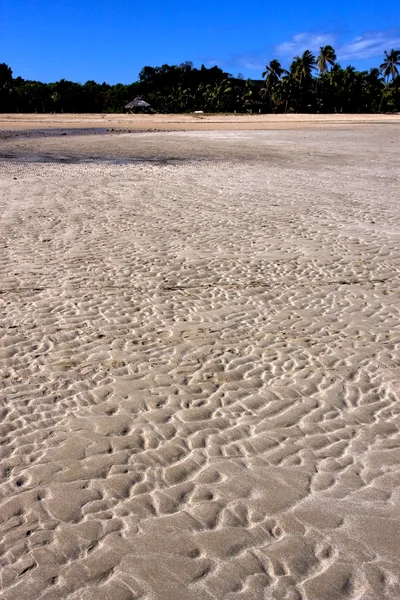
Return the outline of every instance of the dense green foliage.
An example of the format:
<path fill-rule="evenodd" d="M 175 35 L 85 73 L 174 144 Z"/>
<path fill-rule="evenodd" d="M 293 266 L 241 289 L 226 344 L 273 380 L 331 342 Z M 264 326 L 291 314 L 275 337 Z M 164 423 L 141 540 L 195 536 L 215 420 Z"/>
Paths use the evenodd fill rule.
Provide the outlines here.
<path fill-rule="evenodd" d="M 350 113 L 393 112 L 400 111 L 400 50 L 385 52 L 384 60 L 379 68 L 373 68 L 368 71 L 356 71 L 351 65 L 343 69 L 336 61 L 336 54 L 331 46 L 321 47 L 317 58 L 308 49 L 300 56 L 295 57 L 288 70 L 284 69 L 277 60 L 272 60 L 262 74 L 263 79 L 257 80 L 235 78 L 218 67 L 196 69 L 189 61 L 178 66 L 144 67 L 140 72 L 138 81 L 128 85 L 119 84 L 113 85 L 88 81 L 83 85 L 62 79 L 58 82 L 45 84 L 40 82 L 14 78 L 10 67 L 0 63 L 0 112 L 60 112 L 85 113 L 122 112 L 125 105 L 135 97 L 141 96 L 157 111 L 163 113 L 179 113 L 200 110 L 207 112 L 315 112 L 327 113 L 340 112 Z"/>

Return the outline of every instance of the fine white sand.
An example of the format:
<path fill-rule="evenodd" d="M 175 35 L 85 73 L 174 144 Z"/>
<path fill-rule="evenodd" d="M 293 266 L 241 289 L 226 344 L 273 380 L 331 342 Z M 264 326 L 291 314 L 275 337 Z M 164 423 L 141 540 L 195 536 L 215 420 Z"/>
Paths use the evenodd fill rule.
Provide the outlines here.
<path fill-rule="evenodd" d="M 396 599 L 400 597 L 400 485 L 399 156 L 400 126 L 395 123 L 276 131 L 155 133 L 6 139 L 0 143 L 1 268 L 2 470 L 0 512 L 1 587 L 3 600 L 207 600 L 272 599 L 277 600 Z"/>

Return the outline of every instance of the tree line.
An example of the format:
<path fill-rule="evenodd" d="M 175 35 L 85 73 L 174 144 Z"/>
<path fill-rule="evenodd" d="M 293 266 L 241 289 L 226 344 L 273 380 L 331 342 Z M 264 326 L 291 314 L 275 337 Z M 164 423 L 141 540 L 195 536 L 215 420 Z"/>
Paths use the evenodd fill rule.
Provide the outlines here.
<path fill-rule="evenodd" d="M 281 113 L 302 112 L 317 113 L 367 113 L 400 111 L 400 50 L 385 51 L 382 64 L 367 71 L 357 71 L 352 65 L 342 68 L 338 63 L 334 49 L 328 45 L 321 48 L 317 57 L 308 49 L 300 56 L 295 56 L 288 70 L 284 69 L 278 60 L 272 60 L 266 67 L 260 80 L 245 79 L 241 76 L 234 77 L 216 66 L 195 68 L 190 61 L 178 65 L 146 66 L 140 71 L 138 80 L 128 85 L 100 83 L 91 80 L 81 84 L 62 79 L 53 83 L 45 83 L 14 77 L 11 68 L 4 63 L 0 64 L 0 112 L 43 113 L 59 112 L 82 113 L 120 113 L 129 101 L 138 96 L 146 100 L 159 113 L 182 113 L 200 110 L 207 112 L 258 112 Z"/>

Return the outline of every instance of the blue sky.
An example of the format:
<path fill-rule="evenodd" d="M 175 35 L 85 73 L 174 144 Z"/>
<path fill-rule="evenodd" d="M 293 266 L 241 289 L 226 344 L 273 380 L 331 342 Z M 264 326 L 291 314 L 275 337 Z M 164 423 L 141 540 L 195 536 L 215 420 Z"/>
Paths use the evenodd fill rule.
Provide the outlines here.
<path fill-rule="evenodd" d="M 14 76 L 50 82 L 64 78 L 83 83 L 88 80 L 128 83 L 136 80 L 140 70 L 144 65 L 179 64 L 189 59 L 195 66 L 216 64 L 233 75 L 241 73 L 246 77 L 259 78 L 267 62 L 276 57 L 287 67 L 294 56 L 309 48 L 317 53 L 320 45 L 331 44 L 336 49 L 340 64 L 364 69 L 381 64 L 384 49 L 400 48 L 400 1 L 388 0 L 384 4 L 375 0 L 337 0 L 331 3 L 323 3 L 312 0 L 301 3 L 296 0 L 281 2 L 262 0 L 233 1 L 221 0 L 153 0 L 149 2 L 134 0 L 0 0 L 0 62 L 6 62 L 13 70 Z"/>

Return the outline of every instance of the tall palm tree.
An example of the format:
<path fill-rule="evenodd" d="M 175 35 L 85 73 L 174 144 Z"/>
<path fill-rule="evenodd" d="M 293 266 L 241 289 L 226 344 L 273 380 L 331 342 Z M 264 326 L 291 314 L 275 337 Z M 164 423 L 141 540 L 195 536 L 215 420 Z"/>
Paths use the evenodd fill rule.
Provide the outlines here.
<path fill-rule="evenodd" d="M 312 99 L 313 78 L 312 74 L 316 67 L 316 60 L 314 55 L 307 49 L 301 56 L 295 56 L 290 66 L 290 73 L 289 77 L 290 85 L 290 94 L 296 110 L 302 111 L 310 106 Z"/>
<path fill-rule="evenodd" d="M 275 103 L 273 99 L 274 91 L 277 85 L 280 81 L 283 74 L 287 74 L 287 71 L 283 68 L 278 60 L 274 59 L 266 66 L 266 70 L 262 73 L 262 77 L 265 78 L 265 87 L 261 91 L 261 97 L 264 98 L 269 97 L 270 105 L 270 109 L 273 110 Z"/>
<path fill-rule="evenodd" d="M 265 78 L 266 88 L 271 89 L 278 82 L 280 78 L 285 72 L 278 60 L 274 59 L 265 67 L 266 70 L 262 73 L 262 77 Z"/>
<path fill-rule="evenodd" d="M 312 79 L 312 71 L 316 69 L 316 65 L 317 65 L 315 57 L 309 50 L 306 50 L 301 57 L 298 56 L 294 57 L 294 60 L 292 64 L 294 73 L 293 73 L 299 80 L 300 84 L 304 81 Z"/>
<path fill-rule="evenodd" d="M 396 50 L 392 49 L 389 53 L 386 50 L 384 53 L 384 58 L 385 56 L 384 62 L 380 65 L 380 69 L 386 81 L 389 81 L 390 78 L 394 79 L 399 73 L 400 61 L 400 50 Z"/>
<path fill-rule="evenodd" d="M 328 71 L 328 66 L 333 67 L 336 61 L 336 53 L 331 45 L 327 45 L 320 48 L 320 53 L 317 59 L 316 63 L 321 75 L 322 74 Z"/>
<path fill-rule="evenodd" d="M 278 91 L 280 94 L 281 99 L 284 104 L 284 113 L 286 114 L 289 108 L 294 108 L 291 105 L 293 98 L 293 93 L 295 88 L 297 87 L 291 73 L 287 72 L 281 79 L 279 83 Z"/>

